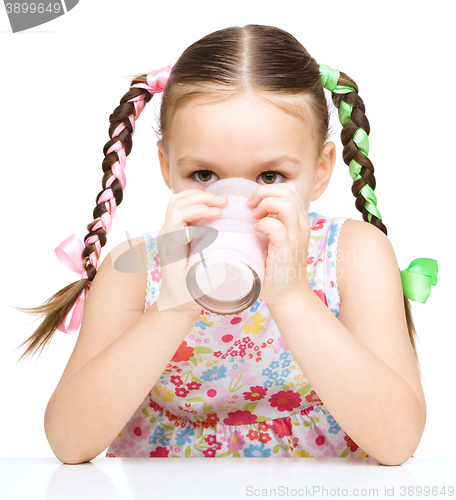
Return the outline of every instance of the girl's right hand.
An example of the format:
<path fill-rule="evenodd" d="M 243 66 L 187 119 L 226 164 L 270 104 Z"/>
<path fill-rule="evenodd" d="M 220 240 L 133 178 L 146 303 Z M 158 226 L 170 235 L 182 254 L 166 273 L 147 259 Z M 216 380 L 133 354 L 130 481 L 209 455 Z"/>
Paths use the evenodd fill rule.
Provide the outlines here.
<path fill-rule="evenodd" d="M 161 278 L 161 283 L 159 296 L 156 302 L 158 310 L 171 310 L 194 316 L 201 312 L 201 307 L 193 298 L 188 291 L 186 283 L 186 275 L 188 263 L 188 239 L 191 240 L 206 230 L 204 227 L 192 226 L 194 222 L 201 219 L 210 220 L 216 220 L 221 214 L 221 207 L 225 206 L 228 200 L 226 196 L 221 201 L 213 193 L 198 189 L 188 189 L 172 195 L 167 208 L 164 223 L 159 233 L 157 244 L 160 264 Z M 187 233 L 186 227 L 193 227 L 188 229 L 189 239 Z M 216 211 L 210 208 L 217 207 Z"/>

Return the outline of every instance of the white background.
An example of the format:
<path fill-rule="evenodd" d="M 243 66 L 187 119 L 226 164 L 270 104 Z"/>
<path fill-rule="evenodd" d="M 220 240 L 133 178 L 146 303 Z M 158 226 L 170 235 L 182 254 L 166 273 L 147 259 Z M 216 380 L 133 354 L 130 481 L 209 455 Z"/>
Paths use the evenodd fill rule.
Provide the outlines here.
<path fill-rule="evenodd" d="M 108 140 L 109 117 L 129 87 L 132 76 L 174 63 L 188 46 L 210 32 L 233 25 L 270 24 L 286 30 L 296 37 L 319 63 L 327 64 L 350 75 L 358 84 L 371 127 L 369 156 L 375 167 L 377 203 L 402 270 L 414 259 L 422 257 L 437 259 L 439 267 L 438 283 L 425 304 L 410 302 L 419 337 L 418 350 L 424 376 L 423 385 L 427 402 L 427 425 L 415 457 L 453 457 L 456 440 L 454 429 L 454 373 L 455 329 L 452 323 L 454 264 L 454 105 L 454 4 L 449 1 L 418 2 L 414 1 L 302 1 L 158 2 L 134 0 L 82 2 L 61 18 L 21 33 L 12 34 L 5 10 L 0 5 L 1 165 L 2 262 L 1 333 L 0 373 L 2 399 L 0 457 L 54 457 L 43 429 L 44 412 L 78 338 L 58 331 L 40 357 L 18 364 L 23 349 L 13 350 L 36 330 L 40 320 L 12 308 L 37 306 L 78 277 L 59 262 L 53 249 L 73 232 L 83 241 L 101 187 L 103 147 Z M 159 98 L 153 98 L 138 120 L 126 169 L 127 185 L 122 203 L 118 208 L 101 259 L 129 235 L 133 237 L 161 228 L 170 193 L 161 176 L 152 125 L 157 128 Z M 361 215 L 355 208 L 348 167 L 343 161 L 337 112 L 332 107 L 337 159 L 331 183 L 322 197 L 311 205 L 311 210 L 330 216 L 347 215 L 361 221 Z M 384 418 L 393 421 L 396 415 L 385 413 Z M 396 399 L 393 386 L 390 398 Z"/>

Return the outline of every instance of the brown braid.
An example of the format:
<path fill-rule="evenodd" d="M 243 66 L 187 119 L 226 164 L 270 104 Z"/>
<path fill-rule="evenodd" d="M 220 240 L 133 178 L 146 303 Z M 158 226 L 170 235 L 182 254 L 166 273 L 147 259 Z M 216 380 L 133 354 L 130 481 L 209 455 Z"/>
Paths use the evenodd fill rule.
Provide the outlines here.
<path fill-rule="evenodd" d="M 369 185 L 374 191 L 376 186 L 376 180 L 374 174 L 375 169 L 369 157 L 361 152 L 356 144 L 353 140 L 354 135 L 360 126 L 369 136 L 370 132 L 370 125 L 367 117 L 365 114 L 365 105 L 358 93 L 358 87 L 355 81 L 344 73 L 340 71 L 339 79 L 337 84 L 340 86 L 352 87 L 356 91 L 343 94 L 331 92 L 333 102 L 338 110 L 342 101 L 353 106 L 350 119 L 343 126 L 341 133 L 341 141 L 343 145 L 343 160 L 348 166 L 353 159 L 363 167 L 359 174 L 362 177 L 353 182 L 352 189 L 352 194 L 356 197 L 355 206 L 362 214 L 364 221 L 369 223 L 368 216 L 371 215 L 371 224 L 375 226 L 379 229 L 387 236 L 387 229 L 383 222 L 367 210 L 365 206 L 366 200 L 361 191 L 364 186 Z M 412 316 L 410 300 L 403 294 L 404 306 L 410 341 L 412 345 L 419 370 L 420 366 L 414 337 L 418 337 Z"/>
<path fill-rule="evenodd" d="M 143 95 L 144 105 L 148 103 L 152 98 L 152 94 L 139 88 L 132 88 L 121 99 L 119 105 L 109 117 L 110 122 L 109 133 L 111 139 L 104 145 L 103 152 L 105 157 L 102 163 L 102 167 L 104 174 L 102 180 L 103 189 L 98 194 L 96 198 L 96 206 L 93 212 L 94 221 L 87 225 L 88 234 L 84 237 L 84 243 L 90 238 L 95 236 L 102 248 L 106 243 L 106 233 L 103 227 L 98 227 L 94 232 L 92 229 L 99 221 L 102 215 L 108 211 L 106 207 L 106 202 L 99 203 L 99 199 L 107 189 L 111 189 L 115 199 L 115 205 L 117 206 L 123 201 L 123 191 L 121 183 L 116 177 L 109 187 L 106 186 L 108 180 L 114 175 L 111 168 L 119 159 L 118 153 L 115 151 L 108 153 L 108 149 L 120 140 L 125 150 L 126 157 L 130 154 L 132 147 L 132 141 L 133 129 L 129 116 L 136 114 L 134 103 L 128 101 L 136 97 Z M 96 243 L 92 242 L 86 246 L 83 251 L 82 256 L 87 262 L 91 253 L 96 253 Z M 97 272 L 96 268 L 89 262 L 86 268 L 89 282 L 93 281 Z M 147 83 L 147 73 L 132 80 L 131 85 L 138 83 Z M 118 136 L 113 136 L 114 131 L 122 122 L 125 126 Z"/>
<path fill-rule="evenodd" d="M 349 104 L 353 105 L 351 117 L 343 127 L 341 134 L 341 140 L 344 147 L 343 152 L 343 160 L 348 166 L 353 159 L 364 167 L 360 172 L 361 178 L 353 182 L 352 189 L 352 194 L 356 197 L 355 206 L 362 214 L 364 221 L 369 222 L 368 217 L 370 213 L 365 207 L 366 200 L 360 191 L 367 183 L 374 191 L 376 186 L 376 182 L 374 174 L 375 169 L 369 157 L 362 153 L 353 140 L 354 133 L 361 127 L 369 136 L 370 132 L 370 124 L 365 112 L 364 102 L 358 93 L 358 87 L 355 81 L 349 77 L 344 73 L 340 72 L 338 85 L 352 87 L 356 91 L 343 94 L 331 93 L 332 99 L 335 106 L 339 108 L 341 102 L 344 101 Z M 371 214 L 371 224 L 376 226 L 387 236 L 387 227 L 373 214 Z"/>
<path fill-rule="evenodd" d="M 113 151 L 108 154 L 109 148 L 120 140 L 125 150 L 126 157 L 131 153 L 133 128 L 128 116 L 135 115 L 136 111 L 134 102 L 126 102 L 136 97 L 143 96 L 145 106 L 154 96 L 142 88 L 132 88 L 121 99 L 119 105 L 109 117 L 110 122 L 109 133 L 111 138 L 105 145 L 103 149 L 105 157 L 102 163 L 102 167 L 104 174 L 102 180 L 102 189 L 96 197 L 96 206 L 93 212 L 94 221 L 87 225 L 88 234 L 84 237 L 84 243 L 91 237 L 92 241 L 84 247 L 81 256 L 88 278 L 79 280 L 67 286 L 53 295 L 41 306 L 33 308 L 15 308 L 25 312 L 37 314 L 46 314 L 46 319 L 31 336 L 18 347 L 29 344 L 26 350 L 19 359 L 20 362 L 27 355 L 31 356 L 33 352 L 40 349 L 40 354 L 45 346 L 51 339 L 54 332 L 66 318 L 83 290 L 86 292 L 90 287 L 97 273 L 96 264 L 100 256 L 101 248 L 106 244 L 107 236 L 102 226 L 92 230 L 95 225 L 99 224 L 101 216 L 108 212 L 107 205 L 111 208 L 111 218 L 115 212 L 115 208 L 123 201 L 123 191 L 121 183 L 116 177 L 108 188 L 107 181 L 114 175 L 111 168 L 119 159 L 117 152 Z M 107 189 L 112 190 L 113 197 L 107 202 L 98 203 L 100 198 Z M 147 83 L 147 73 L 136 77 L 131 81 L 131 85 L 138 83 Z M 113 133 L 122 122 L 126 126 L 118 135 L 113 137 Z"/>

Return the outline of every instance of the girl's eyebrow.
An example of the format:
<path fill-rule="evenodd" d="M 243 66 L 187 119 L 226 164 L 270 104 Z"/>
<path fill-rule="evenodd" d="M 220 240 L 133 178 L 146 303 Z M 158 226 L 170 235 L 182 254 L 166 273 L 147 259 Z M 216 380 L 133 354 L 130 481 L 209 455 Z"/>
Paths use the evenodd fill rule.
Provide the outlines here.
<path fill-rule="evenodd" d="M 292 166 L 296 170 L 301 164 L 300 160 L 292 156 L 285 154 L 257 164 L 256 167 L 258 169 L 262 169 L 271 168 L 275 166 L 287 164 Z M 198 166 L 209 169 L 218 168 L 217 165 L 202 159 L 189 154 L 177 159 L 177 165 L 181 170 L 189 169 L 197 165 Z"/>

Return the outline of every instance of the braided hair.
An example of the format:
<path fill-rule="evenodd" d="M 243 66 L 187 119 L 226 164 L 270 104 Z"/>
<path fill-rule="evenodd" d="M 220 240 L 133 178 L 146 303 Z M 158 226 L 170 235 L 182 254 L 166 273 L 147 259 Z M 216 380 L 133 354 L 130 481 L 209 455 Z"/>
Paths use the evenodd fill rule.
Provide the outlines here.
<path fill-rule="evenodd" d="M 132 136 L 135 130 L 135 122 L 139 117 L 144 107 L 152 98 L 153 94 L 140 89 L 147 87 L 147 74 L 136 77 L 132 80 L 130 89 L 121 99 L 119 105 L 109 117 L 110 124 L 109 131 L 110 140 L 103 147 L 104 158 L 102 164 L 103 175 L 102 180 L 102 189 L 96 197 L 93 213 L 93 221 L 87 225 L 87 234 L 84 238 L 85 247 L 82 251 L 81 258 L 85 272 L 82 279 L 67 286 L 55 294 L 42 305 L 34 308 L 16 308 L 24 311 L 39 314 L 46 314 L 46 318 L 34 333 L 23 343 L 19 347 L 28 342 L 29 346 L 19 359 L 32 355 L 40 349 L 39 354 L 41 354 L 45 346 L 49 342 L 57 328 L 62 329 L 65 319 L 83 292 L 86 296 L 97 273 L 97 265 L 101 252 L 101 248 L 107 243 L 107 234 L 110 230 L 117 206 L 123 201 L 123 191 L 126 186 L 126 178 L 124 172 L 126 157 L 130 154 L 132 147 Z"/>
<path fill-rule="evenodd" d="M 374 167 L 368 156 L 369 150 L 369 144 L 368 137 L 370 133 L 370 124 L 365 112 L 365 105 L 358 93 L 358 87 L 355 81 L 343 72 L 335 71 L 324 65 L 320 65 L 321 69 L 335 72 L 331 75 L 336 79 L 329 88 L 332 93 L 332 100 L 339 112 L 340 121 L 342 125 L 341 138 L 343 146 L 343 160 L 349 167 L 349 172 L 353 180 L 352 193 L 355 198 L 355 207 L 361 212 L 363 220 L 370 223 L 379 229 L 387 236 L 387 229 L 376 206 L 377 200 L 375 193 L 376 181 L 374 174 Z M 410 340 L 419 369 L 420 368 L 415 341 L 416 331 L 411 312 L 410 300 L 403 294 L 404 309 Z"/>
<path fill-rule="evenodd" d="M 300 119 L 310 120 L 318 159 L 330 134 L 330 116 L 322 82 L 321 67 L 297 39 L 284 30 L 272 26 L 250 24 L 243 26 L 233 26 L 210 33 L 188 47 L 174 65 L 162 94 L 158 130 L 164 149 L 168 148 L 171 121 L 176 110 L 188 104 L 217 102 L 251 90 L 272 104 Z M 116 208 L 122 202 L 126 181 L 123 170 L 125 159 L 131 152 L 135 121 L 145 106 L 154 96 L 145 90 L 147 83 L 147 74 L 140 74 L 132 80 L 130 89 L 121 99 L 119 105 L 110 116 L 109 140 L 104 147 L 102 189 L 96 197 L 92 223 L 88 224 L 81 257 L 88 276 L 69 285 L 48 299 L 42 306 L 21 310 L 36 314 L 46 314 L 39 328 L 21 346 L 28 342 L 29 346 L 20 359 L 44 347 L 75 304 L 82 292 L 86 293 L 97 273 L 96 266 L 107 237 Z M 361 212 L 364 221 L 373 225 L 387 236 L 387 229 L 376 207 L 374 166 L 368 156 L 368 137 L 370 128 L 363 101 L 359 95 L 357 83 L 343 72 L 338 72 L 332 93 L 332 101 L 338 110 L 342 125 L 343 160 L 348 166 L 353 179 L 352 190 L 357 210 Z M 419 366 L 414 337 L 416 333 L 408 299 L 404 294 L 404 308 L 410 340 Z M 349 86 L 350 92 L 337 93 L 337 86 Z"/>

